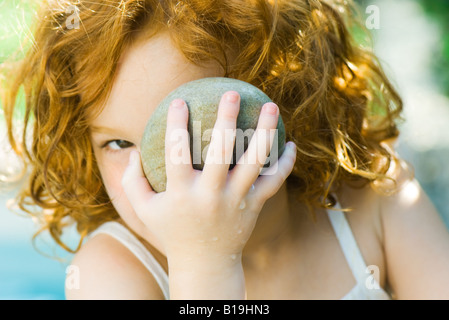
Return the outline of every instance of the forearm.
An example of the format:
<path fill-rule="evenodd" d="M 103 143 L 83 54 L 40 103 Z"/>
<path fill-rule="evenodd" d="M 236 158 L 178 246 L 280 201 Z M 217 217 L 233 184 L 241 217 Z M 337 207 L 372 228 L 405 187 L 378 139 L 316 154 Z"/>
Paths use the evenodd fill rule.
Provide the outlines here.
<path fill-rule="evenodd" d="M 245 299 L 245 283 L 242 265 L 240 259 L 235 259 L 235 261 L 221 263 L 211 262 L 192 263 L 189 260 L 173 262 L 169 262 L 169 273 L 170 299 L 208 300 Z"/>

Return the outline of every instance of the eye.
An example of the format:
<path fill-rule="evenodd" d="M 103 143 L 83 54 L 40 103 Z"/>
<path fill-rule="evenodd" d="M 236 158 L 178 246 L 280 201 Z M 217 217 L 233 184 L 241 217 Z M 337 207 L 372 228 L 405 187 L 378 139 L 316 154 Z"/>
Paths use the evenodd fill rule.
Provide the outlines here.
<path fill-rule="evenodd" d="M 134 144 L 128 141 L 124 140 L 110 140 L 112 141 L 108 141 L 102 146 L 105 147 L 106 147 L 111 150 L 115 150 L 114 151 L 123 149 L 128 148 L 134 146 Z"/>

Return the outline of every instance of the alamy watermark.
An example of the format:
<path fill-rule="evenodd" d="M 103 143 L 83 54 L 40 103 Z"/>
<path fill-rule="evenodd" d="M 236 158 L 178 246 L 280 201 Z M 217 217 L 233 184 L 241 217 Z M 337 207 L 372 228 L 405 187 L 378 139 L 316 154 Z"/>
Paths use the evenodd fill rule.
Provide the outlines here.
<path fill-rule="evenodd" d="M 70 290 L 76 290 L 80 289 L 80 268 L 75 265 L 69 265 L 66 269 L 65 289 Z M 370 275 L 365 279 L 365 285 L 367 289 L 372 290 L 377 290 L 381 289 L 380 284 L 380 268 L 376 265 L 369 265 L 365 270 L 366 273 Z"/>
<path fill-rule="evenodd" d="M 380 28 L 380 9 L 378 6 L 374 5 L 370 5 L 366 8 L 365 12 L 368 16 L 366 20 L 365 21 L 365 25 L 368 30 L 379 30 Z"/>
<path fill-rule="evenodd" d="M 169 159 L 173 165 L 188 164 L 191 160 L 193 165 L 202 163 L 209 164 L 237 164 L 258 164 L 263 165 L 259 174 L 262 175 L 272 175 L 276 173 L 278 164 L 278 129 L 254 129 L 250 128 L 245 130 L 239 128 L 235 129 L 225 129 L 224 132 L 216 129 L 207 129 L 202 132 L 201 127 L 201 121 L 193 121 L 191 159 L 188 148 L 189 144 L 187 140 L 189 138 L 184 129 L 177 129 L 172 132 L 168 138 L 171 143 Z M 225 145 L 230 145 L 235 138 L 234 149 L 225 148 Z M 210 142 L 202 149 L 202 141 Z M 245 155 L 245 145 L 248 145 L 248 150 Z M 272 142 L 270 151 L 268 142 Z"/>
<path fill-rule="evenodd" d="M 379 290 L 380 288 L 380 270 L 378 266 L 376 265 L 368 265 L 365 271 L 368 274 L 370 274 L 365 281 L 365 285 L 367 289 L 372 290 Z"/>
<path fill-rule="evenodd" d="M 66 28 L 70 30 L 75 29 L 79 29 L 80 27 L 80 21 L 79 12 L 80 12 L 79 8 L 75 5 L 71 5 L 67 7 L 65 13 L 70 15 L 66 20 L 65 24 Z"/>
<path fill-rule="evenodd" d="M 80 270 L 78 266 L 74 265 L 69 265 L 66 269 L 66 273 L 65 286 L 67 290 L 75 290 L 80 289 Z"/>

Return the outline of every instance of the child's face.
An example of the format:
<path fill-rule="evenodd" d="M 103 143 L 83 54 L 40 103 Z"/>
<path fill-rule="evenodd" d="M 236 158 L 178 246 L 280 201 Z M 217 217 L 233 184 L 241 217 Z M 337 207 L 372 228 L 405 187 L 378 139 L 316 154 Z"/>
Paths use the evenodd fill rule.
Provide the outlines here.
<path fill-rule="evenodd" d="M 116 210 L 125 222 L 138 232 L 143 229 L 124 193 L 121 184 L 122 175 L 128 163 L 130 151 L 136 148 L 140 151 L 140 142 L 147 122 L 155 109 L 167 94 L 182 84 L 194 80 L 206 77 L 224 76 L 224 73 L 217 63 L 211 63 L 206 67 L 200 67 L 188 62 L 174 46 L 167 33 L 160 33 L 155 37 L 131 47 L 124 53 L 120 62 L 117 75 L 110 96 L 98 117 L 91 122 L 91 139 L 94 151 L 105 187 Z"/>

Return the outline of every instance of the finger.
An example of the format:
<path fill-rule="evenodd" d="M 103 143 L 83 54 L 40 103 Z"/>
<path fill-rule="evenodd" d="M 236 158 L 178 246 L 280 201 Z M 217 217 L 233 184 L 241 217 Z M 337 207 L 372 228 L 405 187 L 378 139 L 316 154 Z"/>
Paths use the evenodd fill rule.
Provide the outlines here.
<path fill-rule="evenodd" d="M 165 158 L 167 182 L 167 189 L 171 186 L 186 184 L 193 171 L 190 154 L 190 145 L 189 134 L 187 129 L 188 115 L 188 111 L 186 103 L 180 99 L 174 99 L 169 108 L 167 116 L 167 123 L 165 139 Z"/>
<path fill-rule="evenodd" d="M 152 189 L 143 171 L 141 164 L 140 157 L 140 153 L 134 149 L 130 154 L 130 160 L 128 165 L 124 172 L 121 182 L 124 191 L 130 203 L 138 215 L 144 211 L 141 209 L 146 207 L 148 203 L 151 199 L 156 193 Z"/>
<path fill-rule="evenodd" d="M 240 107 L 240 95 L 234 91 L 229 91 L 223 95 L 219 105 L 217 119 L 214 126 L 211 139 L 201 177 L 200 182 L 205 188 L 220 188 L 225 184 L 229 169 L 230 164 L 232 160 L 236 130 L 236 122 Z"/>
<path fill-rule="evenodd" d="M 259 117 L 257 128 L 253 135 L 246 151 L 238 161 L 236 165 L 231 172 L 229 186 L 234 193 L 240 196 L 245 196 L 262 169 L 273 144 L 273 141 L 276 135 L 279 112 L 277 105 L 273 103 L 266 103 L 263 107 Z"/>
<path fill-rule="evenodd" d="M 257 198 L 256 202 L 264 202 L 276 194 L 291 173 L 293 169 L 294 165 L 296 161 L 296 146 L 292 141 L 286 144 L 284 151 L 282 155 L 277 162 L 277 165 L 274 165 L 268 169 L 265 173 L 258 178 L 254 184 L 254 189 L 252 195 Z"/>

